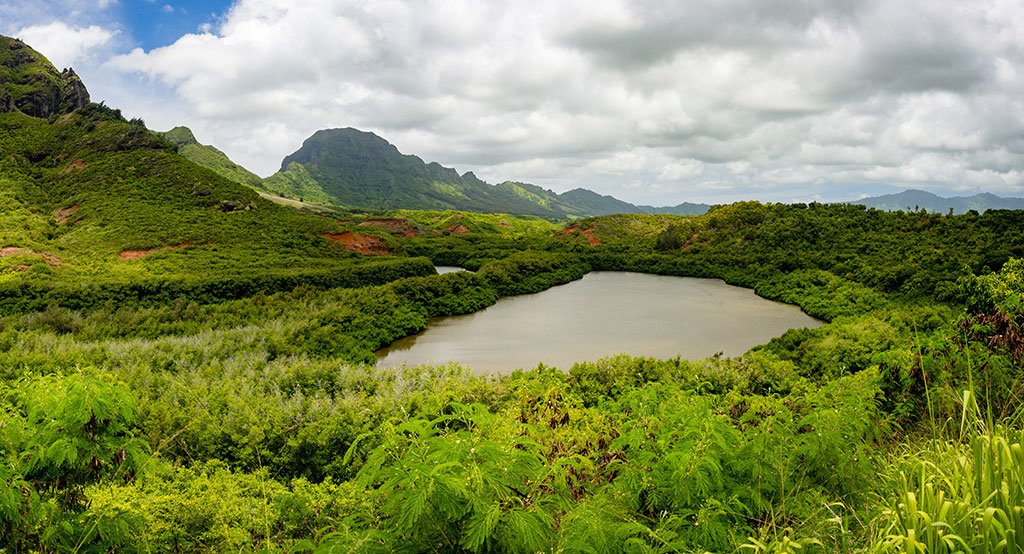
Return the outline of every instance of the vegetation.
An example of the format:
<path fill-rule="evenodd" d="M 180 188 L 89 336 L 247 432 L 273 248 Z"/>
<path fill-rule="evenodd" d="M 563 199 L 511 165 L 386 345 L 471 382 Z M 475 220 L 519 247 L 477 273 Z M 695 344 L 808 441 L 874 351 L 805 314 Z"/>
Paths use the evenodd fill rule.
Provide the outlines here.
<path fill-rule="evenodd" d="M 259 188 L 263 179 L 232 161 L 222 152 L 215 147 L 198 143 L 191 130 L 186 127 L 180 126 L 160 134 L 167 140 L 178 146 L 178 153 L 196 164 L 213 170 L 220 175 L 235 182 L 255 188 Z"/>
<path fill-rule="evenodd" d="M 1024 355 L 1024 215 L 1006 210 L 955 216 L 918 211 L 890 213 L 848 206 L 735 203 L 698 216 L 622 215 L 578 220 L 559 230 L 541 219 L 464 212 L 302 213 L 264 202 L 251 191 L 182 157 L 172 143 L 103 105 L 87 105 L 48 121 L 18 110 L 0 115 L 0 201 L 0 552 L 573 552 L 1020 552 L 1024 547 L 1021 402 Z M 542 366 L 481 377 L 460 365 L 388 369 L 373 367 L 374 350 L 426 327 L 430 317 L 474 312 L 508 295 L 530 293 L 576 279 L 592 270 L 621 270 L 721 278 L 799 306 L 829 323 L 816 329 L 794 329 L 738 357 L 691 360 L 619 356 L 576 363 L 567 373 Z M 431 264 L 460 264 L 476 271 L 436 275 Z"/>
<path fill-rule="evenodd" d="M 284 159 L 279 172 L 264 179 L 260 186 L 271 193 L 308 202 L 368 210 L 416 209 L 421 210 L 456 210 L 489 213 L 508 213 L 557 219 L 626 212 L 692 214 L 707 211 L 707 205 L 685 203 L 672 207 L 637 206 L 584 189 L 577 189 L 561 194 L 530 184 L 507 182 L 495 186 L 482 181 L 470 172 L 460 175 L 456 170 L 433 163 L 426 163 L 416 156 L 401 154 L 396 147 L 372 133 L 347 128 L 322 130 L 307 139 L 299 150 Z M 198 156 L 183 149 L 183 154 L 224 174 L 225 161 L 208 154 Z"/>

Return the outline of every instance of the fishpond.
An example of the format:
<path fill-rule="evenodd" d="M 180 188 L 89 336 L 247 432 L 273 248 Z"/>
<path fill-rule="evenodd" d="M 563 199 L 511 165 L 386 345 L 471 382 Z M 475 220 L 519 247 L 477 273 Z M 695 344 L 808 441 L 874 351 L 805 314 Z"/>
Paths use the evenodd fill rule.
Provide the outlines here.
<path fill-rule="evenodd" d="M 377 353 L 379 366 L 438 364 L 453 361 L 469 366 L 479 373 L 512 371 L 519 368 L 534 368 L 539 363 L 567 370 L 577 361 L 594 360 L 621 353 L 646 357 L 700 359 L 720 353 L 736 356 L 793 328 L 822 326 L 822 322 L 803 313 L 798 307 L 760 298 L 752 290 L 731 286 L 720 280 L 663 276 L 622 272 L 591 272 L 579 280 L 535 294 L 503 298 L 489 308 L 472 314 L 432 319 L 426 331 L 399 340 Z"/>

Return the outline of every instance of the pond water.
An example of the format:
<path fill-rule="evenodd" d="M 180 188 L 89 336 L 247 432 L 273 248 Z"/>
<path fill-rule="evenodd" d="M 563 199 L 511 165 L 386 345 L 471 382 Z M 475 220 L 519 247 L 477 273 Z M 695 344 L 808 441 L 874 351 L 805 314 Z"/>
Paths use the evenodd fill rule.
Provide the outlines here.
<path fill-rule="evenodd" d="M 466 269 L 461 267 L 455 266 L 435 266 L 435 269 L 438 274 L 443 274 L 463 271 L 467 271 Z"/>
<path fill-rule="evenodd" d="M 494 305 L 476 313 L 432 319 L 426 331 L 399 340 L 377 353 L 379 366 L 438 364 L 453 361 L 472 367 L 477 373 L 513 371 L 518 368 L 535 368 L 539 362 L 568 371 L 574 362 L 597 359 L 621 353 L 647 357 L 699 359 L 721 352 L 728 356 L 736 356 L 792 328 L 817 327 L 823 323 L 803 313 L 798 307 L 759 298 L 752 290 L 731 286 L 719 280 L 663 276 L 621 272 L 591 272 L 579 280 L 535 294 L 502 298 Z"/>

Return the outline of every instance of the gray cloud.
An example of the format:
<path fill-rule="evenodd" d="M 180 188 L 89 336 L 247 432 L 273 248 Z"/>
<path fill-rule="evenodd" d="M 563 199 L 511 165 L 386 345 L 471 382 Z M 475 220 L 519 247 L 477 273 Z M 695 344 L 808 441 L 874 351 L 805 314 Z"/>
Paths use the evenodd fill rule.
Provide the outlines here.
<path fill-rule="evenodd" d="M 942 191 L 987 190 L 1024 197 L 1024 59 L 1024 14 L 1014 2 L 934 0 L 872 1 L 708 0 L 704 1 L 604 0 L 449 2 L 305 0 L 283 4 L 266 0 L 238 0 L 219 26 L 156 50 L 124 52 L 94 70 L 112 77 L 89 87 L 110 105 L 129 106 L 153 125 L 189 124 L 199 136 L 258 172 L 268 174 L 315 129 L 350 125 L 379 133 L 406 152 L 475 173 L 488 181 L 523 180 L 562 190 L 582 185 L 635 202 L 664 205 L 688 201 L 847 199 L 911 186 Z M 136 88 L 167 91 L 156 102 L 140 99 Z"/>

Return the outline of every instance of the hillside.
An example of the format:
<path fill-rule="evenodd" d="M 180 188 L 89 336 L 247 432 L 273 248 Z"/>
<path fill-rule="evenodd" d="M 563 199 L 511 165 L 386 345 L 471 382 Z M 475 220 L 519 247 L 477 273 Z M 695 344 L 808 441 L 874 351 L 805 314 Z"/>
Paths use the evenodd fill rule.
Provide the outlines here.
<path fill-rule="evenodd" d="M 890 211 L 916 211 L 923 209 L 931 212 L 948 213 L 951 209 L 954 214 L 963 214 L 971 210 L 981 213 L 988 210 L 1001 209 L 1008 209 L 1013 210 L 1024 209 L 1024 198 L 1004 198 L 988 193 L 981 193 L 970 196 L 945 198 L 923 190 L 908 190 L 898 193 L 866 198 L 854 201 L 849 203 Z"/>
<path fill-rule="evenodd" d="M 413 209 L 442 210 L 455 209 L 487 213 L 505 212 L 552 217 L 561 216 L 558 212 L 509 195 L 478 179 L 471 173 L 460 175 L 454 170 L 435 163 L 426 164 L 419 157 L 401 154 L 396 147 L 374 134 L 349 128 L 319 131 L 305 141 L 300 149 L 283 160 L 280 172 L 264 180 L 263 188 L 276 194 L 359 209 Z"/>
<path fill-rule="evenodd" d="M 353 276 L 357 266 L 370 262 L 417 274 L 431 271 L 425 260 L 382 260 L 355 253 L 324 236 L 342 231 L 335 220 L 303 214 L 263 200 L 257 193 L 179 155 L 175 145 L 147 129 L 141 120 L 126 121 L 117 110 L 87 102 L 88 92 L 70 70 L 59 73 L 44 58 L 20 42 L 3 37 L 0 48 L 6 57 L 3 90 L 14 106 L 0 117 L 0 198 L 4 207 L 0 214 L 0 305 L 39 303 L 57 287 L 74 302 L 101 297 L 119 301 L 163 295 L 237 295 L 261 289 L 289 288 L 304 282 L 343 282 Z M 378 268 L 374 280 L 388 275 Z"/>
<path fill-rule="evenodd" d="M 260 177 L 229 159 L 227 155 L 213 146 L 200 144 L 188 127 L 180 126 L 159 134 L 169 141 L 177 145 L 179 154 L 201 166 L 211 169 L 220 175 L 235 182 L 258 189 L 262 181 Z"/>
<path fill-rule="evenodd" d="M 577 189 L 561 194 L 531 184 L 508 181 L 497 185 L 490 185 L 469 172 L 463 174 L 434 162 L 428 164 L 418 157 L 403 154 L 394 146 L 375 134 L 348 128 L 321 130 L 305 141 L 299 150 L 285 158 L 279 172 L 263 180 L 262 188 L 273 193 L 302 200 L 361 209 L 393 209 L 458 210 L 485 213 L 509 213 L 553 218 L 582 217 L 620 213 L 653 213 L 698 214 L 707 210 L 707 205 L 683 203 L 678 206 L 661 208 L 638 206 L 584 189 Z"/>

